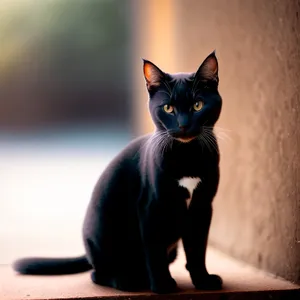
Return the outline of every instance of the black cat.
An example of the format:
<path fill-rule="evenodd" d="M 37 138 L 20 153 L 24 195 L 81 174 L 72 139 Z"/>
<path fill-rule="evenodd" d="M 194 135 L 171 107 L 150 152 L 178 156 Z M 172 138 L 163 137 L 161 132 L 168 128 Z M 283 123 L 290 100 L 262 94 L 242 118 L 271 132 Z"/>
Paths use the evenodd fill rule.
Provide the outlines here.
<path fill-rule="evenodd" d="M 144 60 L 143 70 L 149 95 L 149 108 L 156 130 L 153 134 L 143 136 L 131 142 L 109 165 L 100 178 L 94 190 L 86 215 L 83 228 L 83 238 L 87 256 L 71 259 L 54 259 L 32 258 L 17 260 L 13 266 L 16 271 L 25 274 L 67 274 L 81 272 L 93 269 L 92 280 L 96 284 L 113 287 L 120 290 L 133 291 L 149 289 L 157 293 L 168 293 L 176 290 L 176 283 L 169 273 L 169 264 L 176 259 L 178 239 L 182 239 L 187 261 L 186 267 L 190 274 L 194 286 L 198 289 L 221 289 L 222 281 L 219 276 L 209 274 L 206 269 L 205 258 L 208 234 L 212 215 L 212 201 L 217 191 L 219 180 L 219 156 L 218 147 L 213 128 L 221 113 L 222 99 L 218 92 L 218 63 L 214 51 L 203 62 L 196 73 L 167 74 L 163 72 L 151 62 Z"/>

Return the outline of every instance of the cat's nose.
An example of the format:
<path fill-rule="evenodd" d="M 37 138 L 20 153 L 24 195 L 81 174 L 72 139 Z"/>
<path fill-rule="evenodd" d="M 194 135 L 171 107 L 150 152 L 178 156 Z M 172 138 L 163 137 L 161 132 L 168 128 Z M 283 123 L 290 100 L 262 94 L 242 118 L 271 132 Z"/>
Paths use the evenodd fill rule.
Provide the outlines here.
<path fill-rule="evenodd" d="M 186 131 L 189 125 L 189 119 L 187 115 L 183 114 L 182 114 L 177 117 L 178 126 L 181 131 Z"/>
<path fill-rule="evenodd" d="M 187 130 L 188 126 L 187 124 L 182 124 L 184 125 L 179 125 L 180 130 L 184 132 L 185 131 Z"/>

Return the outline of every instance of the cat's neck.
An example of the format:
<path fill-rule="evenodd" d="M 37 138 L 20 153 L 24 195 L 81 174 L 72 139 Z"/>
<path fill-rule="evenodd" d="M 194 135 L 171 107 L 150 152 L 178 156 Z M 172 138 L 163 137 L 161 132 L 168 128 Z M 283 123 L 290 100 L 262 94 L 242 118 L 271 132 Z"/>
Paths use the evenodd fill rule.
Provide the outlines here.
<path fill-rule="evenodd" d="M 197 165 L 202 161 L 219 161 L 219 151 L 215 136 L 210 137 L 210 141 L 203 141 L 204 136 L 199 136 L 186 143 L 180 142 L 172 137 L 165 132 L 156 131 L 146 137 L 146 144 L 142 147 L 141 160 L 142 164 L 146 169 L 150 164 L 153 168 L 153 163 L 156 169 L 163 170 L 170 170 L 175 172 L 178 165 L 185 166 Z"/>

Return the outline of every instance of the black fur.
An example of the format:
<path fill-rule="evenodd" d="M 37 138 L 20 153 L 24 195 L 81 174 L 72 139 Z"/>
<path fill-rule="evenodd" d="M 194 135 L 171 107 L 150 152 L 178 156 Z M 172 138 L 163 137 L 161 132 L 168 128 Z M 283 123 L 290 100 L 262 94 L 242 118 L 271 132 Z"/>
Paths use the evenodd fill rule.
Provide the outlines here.
<path fill-rule="evenodd" d="M 155 133 L 141 137 L 131 142 L 109 165 L 100 178 L 94 190 L 86 215 L 83 228 L 83 238 L 87 256 L 75 259 L 21 259 L 14 263 L 14 270 L 24 274 L 62 274 L 79 272 L 93 269 L 91 278 L 95 283 L 128 291 L 150 289 L 154 292 L 161 293 L 176 291 L 176 283 L 169 273 L 169 264 L 176 259 L 176 247 L 169 251 L 169 247 L 182 238 L 187 260 L 186 268 L 189 270 L 193 284 L 200 289 L 220 289 L 222 284 L 221 278 L 216 275 L 208 275 L 205 264 L 205 255 L 208 235 L 212 214 L 212 201 L 217 191 L 219 180 L 219 157 L 217 141 L 213 132 L 213 127 L 220 114 L 222 103 L 218 90 L 218 65 L 215 53 L 211 53 L 205 60 L 196 73 L 171 75 L 163 72 L 149 61 L 144 60 L 144 73 L 149 94 L 149 107 L 152 119 L 157 128 Z M 184 187 L 179 186 L 178 181 L 183 177 L 201 177 L 201 182 L 194 191 L 191 203 L 188 209 L 186 203 L 189 193 Z M 202 110 L 196 111 L 192 106 L 198 101 L 202 101 L 203 105 Z M 173 111 L 168 113 L 164 109 L 164 105 L 172 105 Z"/>

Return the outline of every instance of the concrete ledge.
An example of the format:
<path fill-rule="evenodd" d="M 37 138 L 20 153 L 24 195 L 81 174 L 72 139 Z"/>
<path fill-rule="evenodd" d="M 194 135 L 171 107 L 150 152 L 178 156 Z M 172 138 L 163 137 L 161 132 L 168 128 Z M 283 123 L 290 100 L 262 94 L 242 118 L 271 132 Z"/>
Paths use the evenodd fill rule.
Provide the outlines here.
<path fill-rule="evenodd" d="M 149 292 L 139 293 L 126 293 L 94 285 L 90 280 L 89 273 L 84 273 L 75 275 L 59 276 L 47 276 L 43 277 L 35 276 L 24 276 L 15 274 L 9 266 L 0 266 L 0 300 L 42 300 L 74 299 L 78 300 L 89 299 L 143 299 L 151 297 L 151 299 L 182 299 L 186 300 L 197 299 L 232 299 L 236 300 L 241 299 L 300 299 L 300 286 L 296 285 L 253 268 L 226 256 L 215 249 L 210 248 L 208 252 L 207 263 L 210 272 L 216 273 L 221 275 L 224 281 L 224 290 L 217 292 L 210 292 L 196 291 L 191 284 L 189 276 L 184 267 L 185 263 L 185 258 L 182 249 L 179 253 L 178 259 L 171 267 L 172 273 L 182 291 L 176 294 L 168 295 L 154 295 Z"/>

